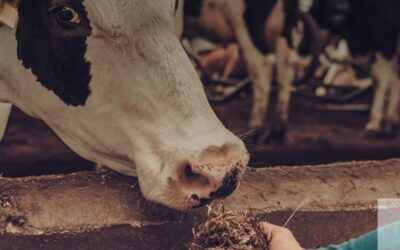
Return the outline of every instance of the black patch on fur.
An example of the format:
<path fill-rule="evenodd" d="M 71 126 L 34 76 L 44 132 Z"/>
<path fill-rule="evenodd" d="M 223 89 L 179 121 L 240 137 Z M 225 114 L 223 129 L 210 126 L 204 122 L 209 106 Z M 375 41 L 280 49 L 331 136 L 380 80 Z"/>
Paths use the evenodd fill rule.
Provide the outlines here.
<path fill-rule="evenodd" d="M 400 20 L 399 16 L 400 10 L 400 1 L 394 0 L 380 0 L 382 1 L 370 0 L 317 0 L 313 8 L 312 13 L 320 25 L 328 29 L 332 32 L 345 37 L 348 41 L 350 50 L 353 55 L 364 55 L 369 53 L 380 52 L 388 59 L 392 59 L 396 51 L 398 37 L 400 30 Z M 330 16 L 332 15 L 332 7 L 339 3 L 342 4 L 347 1 L 350 9 L 347 12 L 345 21 L 340 25 L 332 23 Z"/>
<path fill-rule="evenodd" d="M 184 4 L 184 7 L 185 15 L 192 17 L 198 17 L 200 16 L 203 4 L 203 0 L 186 0 Z"/>
<path fill-rule="evenodd" d="M 86 40 L 91 33 L 91 29 L 86 12 L 81 0 L 65 0 L 61 1 L 47 0 L 22 0 L 19 6 L 19 20 L 16 34 L 18 58 L 22 61 L 24 66 L 32 71 L 42 85 L 53 92 L 68 105 L 76 106 L 85 105 L 87 99 L 90 94 L 89 84 L 91 79 L 90 70 L 90 63 L 86 61 L 84 57 L 87 49 Z M 65 6 L 65 5 L 74 9 L 80 16 L 80 24 L 72 25 L 61 23 L 50 9 L 57 7 Z M 53 5 L 57 2 L 57 6 Z"/>
<path fill-rule="evenodd" d="M 290 48 L 293 48 L 292 31 L 295 26 L 296 26 L 299 19 L 298 10 L 299 12 L 299 5 L 298 0 L 285 0 L 284 2 L 285 22 L 283 33 L 284 38 L 285 37 Z"/>
<path fill-rule="evenodd" d="M 176 0 L 175 3 L 175 14 L 178 9 L 179 7 L 179 0 Z"/>
<path fill-rule="evenodd" d="M 314 17 L 314 18 L 318 20 L 319 25 L 324 28 L 335 29 L 340 29 L 344 24 L 345 19 L 349 16 L 350 12 L 350 0 L 315 0 L 312 7 L 310 12 Z M 342 19 L 335 19 L 334 16 L 338 17 L 342 17 Z"/>
<path fill-rule="evenodd" d="M 263 53 L 270 53 L 275 48 L 270 48 L 266 40 L 265 31 L 265 26 L 267 19 L 270 15 L 273 9 L 277 3 L 277 0 L 245 0 L 246 5 L 245 18 L 248 30 L 255 46 Z M 284 0 L 284 9 L 285 21 L 283 33 L 281 35 L 287 39 L 289 45 L 292 45 L 291 38 L 291 31 L 297 20 L 298 0 Z"/>
<path fill-rule="evenodd" d="M 245 19 L 249 33 L 252 39 L 254 44 L 261 52 L 266 53 L 271 52 L 271 50 L 268 46 L 267 42 L 265 38 L 265 23 L 268 17 L 276 4 L 277 0 L 265 1 L 267 0 L 246 0 L 245 2 L 246 4 Z"/>

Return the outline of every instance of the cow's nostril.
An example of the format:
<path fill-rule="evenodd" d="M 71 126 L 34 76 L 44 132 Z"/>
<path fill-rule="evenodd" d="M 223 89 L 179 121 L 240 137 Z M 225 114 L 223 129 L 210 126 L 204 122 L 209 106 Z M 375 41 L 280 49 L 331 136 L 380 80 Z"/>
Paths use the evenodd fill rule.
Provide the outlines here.
<path fill-rule="evenodd" d="M 190 165 L 186 165 L 184 168 L 182 182 L 185 186 L 190 187 L 201 187 L 208 186 L 210 183 L 208 179 L 204 176 L 200 174 L 193 172 L 193 170 L 191 166 Z"/>
<path fill-rule="evenodd" d="M 194 194 L 191 196 L 192 199 L 196 201 L 200 201 L 200 197 L 198 195 Z"/>
<path fill-rule="evenodd" d="M 191 166 L 187 165 L 184 170 L 184 173 L 187 178 L 196 178 L 194 177 L 199 176 L 193 172 Z"/>

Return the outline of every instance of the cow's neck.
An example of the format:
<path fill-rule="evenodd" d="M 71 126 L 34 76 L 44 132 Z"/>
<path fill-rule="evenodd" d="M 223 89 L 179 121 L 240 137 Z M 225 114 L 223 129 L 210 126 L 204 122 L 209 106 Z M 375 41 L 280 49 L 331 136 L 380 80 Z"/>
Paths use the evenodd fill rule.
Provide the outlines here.
<path fill-rule="evenodd" d="M 7 41 L 6 35 L 7 37 L 6 30 L 6 26 L 0 23 L 0 38 L 1 36 L 0 43 L 0 54 L 2 55 L 0 58 L 0 102 L 5 102 L 9 101 L 9 95 L 8 84 L 7 84 L 10 72 L 9 73 L 6 67 L 7 66 L 6 61 L 6 55 L 3 54 L 5 49 L 5 46 L 7 46 Z"/>
<path fill-rule="evenodd" d="M 17 93 L 27 93 L 27 91 L 22 91 L 26 86 L 26 84 L 32 81 L 32 76 L 30 72 L 22 66 L 22 64 L 17 56 L 17 43 L 15 37 L 15 30 L 11 29 L 4 25 L 0 26 L 0 97 L 0 102 L 8 102 L 13 104 L 17 106 L 25 112 L 33 116 L 35 116 L 24 100 L 24 97 Z"/>

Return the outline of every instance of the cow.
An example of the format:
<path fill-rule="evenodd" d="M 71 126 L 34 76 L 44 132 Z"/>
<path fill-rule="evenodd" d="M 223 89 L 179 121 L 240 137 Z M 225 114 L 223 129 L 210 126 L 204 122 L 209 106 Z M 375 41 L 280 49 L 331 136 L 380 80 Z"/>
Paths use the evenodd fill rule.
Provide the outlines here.
<path fill-rule="evenodd" d="M 328 30 L 333 35 L 344 37 L 347 41 L 350 52 L 355 60 L 369 61 L 371 65 L 370 71 L 376 85 L 370 117 L 369 121 L 365 128 L 368 136 L 376 137 L 377 136 L 394 137 L 399 117 L 399 102 L 400 94 L 399 65 L 400 21 L 399 17 L 400 9 L 400 1 L 394 0 L 384 0 L 380 1 L 372 0 L 315 0 L 311 12 L 317 21 L 321 28 Z"/>
<path fill-rule="evenodd" d="M 292 85 L 296 77 L 296 70 L 300 62 L 297 50 L 300 42 L 293 34 L 297 27 L 299 20 L 299 2 L 294 0 L 191 0 L 186 2 L 185 9 L 188 29 L 194 29 L 199 30 L 199 34 L 206 36 L 216 41 L 223 42 L 237 41 L 241 48 L 249 76 L 253 83 L 253 102 L 249 125 L 251 129 L 255 131 L 254 135 L 258 144 L 265 142 L 265 139 L 272 139 L 279 142 L 284 138 L 289 116 L 289 109 Z M 270 131 L 266 133 L 264 129 L 272 82 L 276 75 L 279 92 Z"/>
<path fill-rule="evenodd" d="M 207 100 L 204 90 L 195 70 L 175 34 L 174 17 L 179 1 L 175 0 L 20 0 L 17 8 L 19 15 L 16 29 L 11 29 L 4 25 L 0 26 L 0 102 L 11 103 L 30 115 L 41 119 L 73 150 L 84 158 L 108 167 L 120 173 L 130 176 L 137 176 L 141 191 L 146 199 L 174 209 L 187 210 L 201 206 L 215 199 L 229 196 L 236 188 L 249 160 L 249 155 L 242 140 L 225 128 L 213 111 Z M 8 113 L 9 105 L 3 109 Z"/>

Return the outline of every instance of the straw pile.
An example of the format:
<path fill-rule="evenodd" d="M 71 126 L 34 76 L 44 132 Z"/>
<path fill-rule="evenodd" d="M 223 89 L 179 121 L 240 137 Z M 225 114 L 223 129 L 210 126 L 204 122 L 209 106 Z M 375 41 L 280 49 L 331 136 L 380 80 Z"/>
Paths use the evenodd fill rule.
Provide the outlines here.
<path fill-rule="evenodd" d="M 215 211 L 210 210 L 208 219 L 196 229 L 194 229 L 194 239 L 189 249 L 190 250 L 222 250 L 226 249 L 235 250 L 264 250 L 268 249 L 268 244 L 264 236 L 256 224 L 255 220 L 247 214 L 242 214 L 232 211 L 226 211 L 222 208 Z"/>

